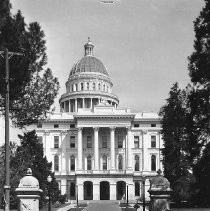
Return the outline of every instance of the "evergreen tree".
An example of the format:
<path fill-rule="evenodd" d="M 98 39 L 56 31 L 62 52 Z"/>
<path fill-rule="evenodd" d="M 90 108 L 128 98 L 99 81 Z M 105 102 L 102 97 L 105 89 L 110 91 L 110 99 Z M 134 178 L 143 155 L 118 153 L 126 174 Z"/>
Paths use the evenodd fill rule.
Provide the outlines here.
<path fill-rule="evenodd" d="M 19 136 L 21 144 L 17 148 L 10 158 L 10 170 L 11 174 L 10 177 L 11 183 L 11 187 L 10 200 L 11 208 L 17 208 L 18 201 L 16 195 L 15 190 L 18 186 L 21 178 L 25 177 L 27 170 L 27 168 L 31 168 L 33 176 L 38 179 L 40 187 L 43 191 L 41 195 L 40 204 L 42 206 L 46 204 L 46 196 L 48 196 L 48 185 L 47 178 L 50 174 L 52 176 L 51 189 L 51 197 L 53 202 L 57 201 L 60 193 L 57 182 L 55 181 L 55 177 L 51 170 L 52 164 L 48 162 L 46 158 L 43 153 L 43 145 L 39 141 L 35 131 L 32 131 Z M 5 179 L 0 177 L 1 181 L 0 182 L 3 184 L 2 180 Z"/>
<path fill-rule="evenodd" d="M 178 87 L 178 83 L 175 83 L 170 90 L 169 97 L 166 101 L 168 103 L 161 108 L 160 112 L 162 129 L 161 132 L 164 144 L 164 147 L 162 151 L 163 159 L 164 170 L 164 174 L 171 184 L 173 191 L 174 189 L 174 194 L 173 198 L 176 202 L 180 202 L 181 200 L 185 200 L 189 198 L 189 191 L 191 180 L 191 176 L 189 172 L 190 166 L 186 158 L 186 151 L 185 153 L 186 143 L 185 131 L 186 121 L 186 111 L 187 97 L 186 92 Z"/>
<path fill-rule="evenodd" d="M 198 200 L 209 201 L 209 193 L 205 188 L 210 186 L 210 181 L 205 179 L 205 175 L 209 173 L 210 169 L 210 165 L 208 164 L 208 160 L 207 151 L 209 150 L 210 132 L 210 0 L 204 0 L 205 4 L 200 14 L 197 18 L 194 23 L 195 38 L 194 45 L 194 51 L 189 58 L 189 65 L 188 65 L 190 77 L 193 85 L 189 94 L 189 111 L 187 131 L 188 141 L 188 147 L 191 161 L 192 160 L 196 178 L 196 186 L 195 193 L 197 193 L 196 198 L 200 204 L 202 202 Z M 202 170 L 202 174 L 198 172 L 198 169 Z M 206 195 L 204 194 L 206 191 Z"/>
<path fill-rule="evenodd" d="M 24 53 L 24 56 L 14 56 L 9 59 L 10 75 L 10 117 L 15 125 L 19 127 L 23 127 L 30 124 L 35 123 L 40 119 L 45 118 L 47 113 L 52 111 L 51 107 L 54 102 L 54 98 L 58 95 L 59 84 L 57 78 L 53 77 L 52 72 L 49 68 L 44 69 L 47 63 L 45 34 L 37 22 L 26 24 L 20 11 L 18 11 L 16 15 L 11 15 L 10 10 L 11 8 L 9 0 L 2 0 L 0 3 L 0 50 L 7 48 L 12 52 Z M 5 68 L 4 59 L 0 56 L 0 111 L 4 111 L 5 81 Z"/>

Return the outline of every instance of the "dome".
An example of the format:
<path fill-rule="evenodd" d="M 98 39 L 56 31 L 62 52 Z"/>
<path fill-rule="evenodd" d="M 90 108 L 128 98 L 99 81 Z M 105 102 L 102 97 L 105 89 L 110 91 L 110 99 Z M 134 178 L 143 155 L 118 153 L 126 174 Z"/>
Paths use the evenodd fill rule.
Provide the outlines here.
<path fill-rule="evenodd" d="M 72 69 L 70 73 L 70 76 L 73 76 L 71 75 L 87 72 L 100 73 L 105 75 L 108 76 L 109 76 L 107 71 L 105 67 L 101 61 L 93 56 L 85 56 L 75 64 Z"/>
<path fill-rule="evenodd" d="M 39 188 L 39 184 L 38 180 L 34 177 L 33 178 L 31 169 L 28 169 L 27 171 L 27 175 L 20 180 L 20 183 L 18 187 L 21 188 Z"/>

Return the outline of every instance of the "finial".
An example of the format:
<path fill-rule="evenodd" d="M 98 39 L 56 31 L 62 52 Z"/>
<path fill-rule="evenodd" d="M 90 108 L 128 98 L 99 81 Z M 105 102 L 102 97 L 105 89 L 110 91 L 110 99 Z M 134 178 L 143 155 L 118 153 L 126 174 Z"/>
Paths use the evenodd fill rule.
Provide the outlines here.
<path fill-rule="evenodd" d="M 91 43 L 90 38 L 89 36 L 88 38 L 88 42 L 84 45 L 85 51 L 85 56 L 92 56 L 93 55 L 93 51 L 94 45 Z"/>
<path fill-rule="evenodd" d="M 88 44 L 90 41 L 90 37 L 88 37 Z"/>
<path fill-rule="evenodd" d="M 27 170 L 27 174 L 25 175 L 30 176 L 32 175 L 32 171 L 31 168 L 28 168 Z"/>

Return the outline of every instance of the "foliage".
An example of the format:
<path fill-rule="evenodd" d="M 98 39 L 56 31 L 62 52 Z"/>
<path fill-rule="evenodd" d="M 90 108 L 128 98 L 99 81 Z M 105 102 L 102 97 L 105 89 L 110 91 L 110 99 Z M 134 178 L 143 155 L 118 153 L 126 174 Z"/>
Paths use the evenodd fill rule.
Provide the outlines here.
<path fill-rule="evenodd" d="M 57 182 L 55 181 L 55 177 L 51 170 L 52 164 L 47 161 L 46 157 L 44 157 L 42 144 L 39 141 L 35 131 L 34 131 L 23 134 L 23 136 L 19 135 L 21 145 L 17 147 L 14 156 L 11 157 L 10 162 L 10 171 L 11 185 L 10 200 L 11 208 L 17 208 L 18 201 L 16 195 L 15 190 L 18 186 L 21 178 L 26 175 L 27 168 L 31 168 L 34 177 L 38 179 L 40 187 L 43 191 L 42 195 L 41 193 L 40 205 L 43 206 L 47 203 L 46 198 L 48 195 L 48 185 L 47 178 L 50 174 L 52 176 L 51 189 L 51 198 L 53 202 L 57 201 L 60 195 L 60 191 L 59 191 Z"/>
<path fill-rule="evenodd" d="M 164 174 L 171 184 L 173 191 L 174 189 L 174 194 L 173 199 L 177 202 L 188 199 L 189 186 L 190 182 L 187 182 L 186 178 L 190 178 L 190 172 L 189 174 L 190 164 L 186 158 L 187 156 L 185 151 L 186 147 L 186 138 L 185 134 L 186 122 L 186 116 L 187 110 L 186 112 L 187 97 L 186 92 L 178 87 L 178 83 L 175 83 L 170 90 L 169 97 L 166 101 L 166 105 L 161 108 L 160 112 L 162 128 L 161 132 L 163 139 L 164 143 L 164 147 L 162 151 L 163 159 L 164 170 Z"/>
<path fill-rule="evenodd" d="M 10 117 L 15 125 L 19 127 L 23 127 L 30 124 L 35 123 L 40 119 L 45 118 L 47 113 L 52 111 L 51 107 L 54 102 L 54 98 L 58 95 L 59 84 L 57 78 L 54 78 L 50 69 L 44 69 L 44 67 L 47 63 L 45 35 L 39 24 L 37 22 L 26 24 L 20 11 L 18 11 L 16 15 L 11 15 L 10 10 L 11 6 L 8 0 L 2 0 L 0 4 L 0 18 L 0 50 L 8 48 L 10 52 L 16 52 L 23 53 L 23 56 L 13 56 L 9 59 L 10 79 Z M 4 60 L 2 57 L 0 60 L 0 109 L 4 112 L 5 78 L 5 67 Z"/>

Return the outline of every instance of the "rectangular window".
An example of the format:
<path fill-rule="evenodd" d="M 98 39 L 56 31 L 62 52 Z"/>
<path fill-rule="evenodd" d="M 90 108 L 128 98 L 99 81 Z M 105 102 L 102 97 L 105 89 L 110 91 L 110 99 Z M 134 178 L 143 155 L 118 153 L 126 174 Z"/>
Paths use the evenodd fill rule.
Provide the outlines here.
<path fill-rule="evenodd" d="M 139 148 L 139 136 L 134 136 L 134 148 Z"/>
<path fill-rule="evenodd" d="M 152 135 L 151 138 L 151 148 L 156 148 L 156 136 Z"/>
<path fill-rule="evenodd" d="M 107 136 L 102 136 L 102 148 L 107 148 Z"/>
<path fill-rule="evenodd" d="M 37 124 L 37 128 L 42 128 L 42 124 L 40 122 Z"/>
<path fill-rule="evenodd" d="M 87 136 L 87 148 L 92 148 L 92 143 L 91 136 Z"/>
<path fill-rule="evenodd" d="M 41 144 L 43 144 L 43 137 L 42 136 L 38 136 L 38 142 Z"/>
<path fill-rule="evenodd" d="M 139 127 L 139 124 L 134 124 L 134 127 Z"/>
<path fill-rule="evenodd" d="M 59 125 L 58 124 L 54 124 L 54 128 L 59 128 Z"/>
<path fill-rule="evenodd" d="M 156 127 L 156 124 L 151 124 L 151 127 Z"/>
<path fill-rule="evenodd" d="M 70 136 L 70 148 L 75 148 L 75 136 Z"/>
<path fill-rule="evenodd" d="M 59 148 L 59 136 L 54 136 L 54 148 Z"/>
<path fill-rule="evenodd" d="M 66 104 L 66 112 L 69 112 L 69 101 L 65 102 Z"/>
<path fill-rule="evenodd" d="M 122 136 L 118 136 L 118 148 L 123 148 L 123 137 Z"/>

